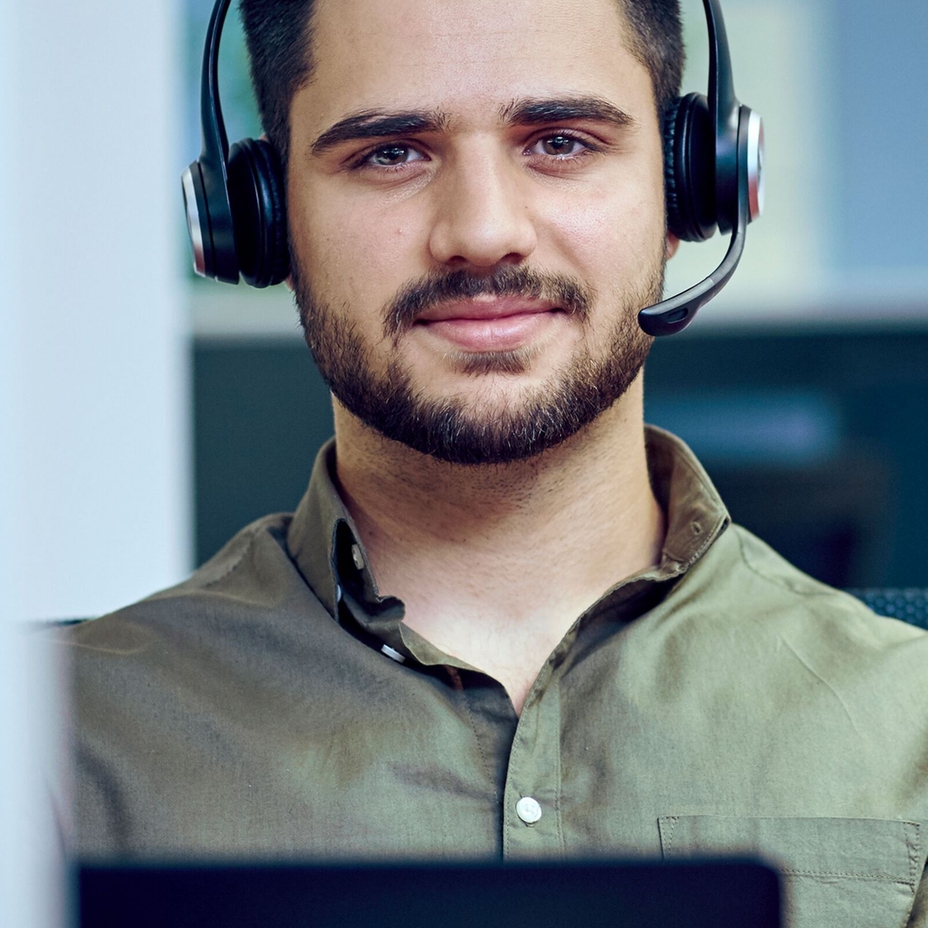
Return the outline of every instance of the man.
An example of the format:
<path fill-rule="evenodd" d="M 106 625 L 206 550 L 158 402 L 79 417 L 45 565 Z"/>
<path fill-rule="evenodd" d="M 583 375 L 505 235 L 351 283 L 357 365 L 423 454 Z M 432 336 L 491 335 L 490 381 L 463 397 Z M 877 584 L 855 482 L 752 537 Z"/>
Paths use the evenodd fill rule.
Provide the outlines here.
<path fill-rule="evenodd" d="M 650 342 L 635 323 L 637 310 L 661 298 L 663 264 L 677 244 L 666 232 L 660 114 L 678 86 L 682 59 L 676 3 L 638 0 L 316 0 L 316 5 L 245 0 L 244 12 L 266 127 L 285 164 L 293 285 L 309 344 L 334 394 L 336 439 L 320 453 L 307 493 L 293 517 L 273 515 L 247 528 L 187 583 L 74 631 L 78 847 L 85 854 L 303 856 L 332 858 L 589 857 L 760 850 L 784 863 L 795 925 L 926 925 L 928 908 L 916 891 L 927 856 L 928 636 L 899 623 L 876 619 L 855 601 L 798 573 L 730 519 L 700 465 L 674 437 L 642 426 L 642 368 Z"/>

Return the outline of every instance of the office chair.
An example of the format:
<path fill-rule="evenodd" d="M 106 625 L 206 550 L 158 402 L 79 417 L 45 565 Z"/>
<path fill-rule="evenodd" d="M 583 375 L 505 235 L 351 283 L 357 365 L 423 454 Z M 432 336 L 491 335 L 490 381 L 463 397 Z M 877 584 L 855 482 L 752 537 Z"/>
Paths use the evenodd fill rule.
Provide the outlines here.
<path fill-rule="evenodd" d="M 912 588 L 876 588 L 852 589 L 845 591 L 861 600 L 878 615 L 898 619 L 921 628 L 928 629 L 928 589 Z"/>

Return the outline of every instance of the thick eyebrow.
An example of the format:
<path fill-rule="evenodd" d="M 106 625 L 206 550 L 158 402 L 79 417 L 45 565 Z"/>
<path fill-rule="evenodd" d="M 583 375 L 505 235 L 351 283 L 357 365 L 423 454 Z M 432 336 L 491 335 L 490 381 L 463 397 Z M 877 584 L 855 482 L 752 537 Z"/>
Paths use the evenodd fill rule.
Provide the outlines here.
<path fill-rule="evenodd" d="M 410 111 L 390 112 L 369 110 L 357 113 L 340 120 L 316 138 L 311 147 L 311 154 L 318 155 L 345 141 L 355 141 L 426 132 L 437 132 L 446 129 L 449 121 L 447 115 L 440 112 Z"/>
<path fill-rule="evenodd" d="M 337 122 L 318 136 L 311 146 L 311 154 L 317 156 L 346 141 L 359 141 L 429 132 L 447 131 L 450 123 L 448 115 L 439 111 L 386 111 L 368 110 L 353 114 Z M 622 128 L 637 128 L 637 119 L 600 97 L 582 95 L 562 98 L 525 98 L 513 101 L 500 109 L 500 118 L 503 123 L 513 125 L 537 125 L 583 119 L 609 123 Z"/>
<path fill-rule="evenodd" d="M 612 124 L 619 127 L 633 129 L 638 128 L 638 121 L 629 114 L 604 99 L 594 96 L 581 95 L 562 98 L 524 98 L 511 102 L 500 110 L 500 117 L 503 122 L 513 125 L 534 125 L 581 120 L 593 120 Z"/>

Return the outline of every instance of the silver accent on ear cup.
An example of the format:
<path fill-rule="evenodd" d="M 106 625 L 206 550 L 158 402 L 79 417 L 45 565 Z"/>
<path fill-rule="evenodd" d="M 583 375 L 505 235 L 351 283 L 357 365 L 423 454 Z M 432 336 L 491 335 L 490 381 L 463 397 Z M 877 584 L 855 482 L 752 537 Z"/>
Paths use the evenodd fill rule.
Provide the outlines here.
<path fill-rule="evenodd" d="M 764 133 L 762 117 L 757 113 L 751 110 L 748 125 L 747 163 L 749 191 L 749 221 L 756 219 L 762 214 L 764 207 L 765 184 L 764 163 Z"/>
<path fill-rule="evenodd" d="M 192 171 L 192 165 L 183 171 L 182 182 L 188 228 L 193 254 L 193 264 L 196 275 L 206 277 L 206 265 L 202 231 Z"/>

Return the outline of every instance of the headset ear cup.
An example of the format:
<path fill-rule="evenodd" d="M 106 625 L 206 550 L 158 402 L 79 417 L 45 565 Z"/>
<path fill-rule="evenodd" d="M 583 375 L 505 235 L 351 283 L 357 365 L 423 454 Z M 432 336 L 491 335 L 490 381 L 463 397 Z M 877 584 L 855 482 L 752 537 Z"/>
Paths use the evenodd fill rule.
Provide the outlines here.
<path fill-rule="evenodd" d="M 251 285 L 260 288 L 280 283 L 289 274 L 289 255 L 283 174 L 279 159 L 273 147 L 265 140 L 246 139 L 231 146 L 228 165 L 228 185 L 234 225 L 236 249 L 242 277 Z"/>
<path fill-rule="evenodd" d="M 708 104 L 703 95 L 693 93 L 674 100 L 665 111 L 663 125 L 665 192 L 668 229 L 679 238 L 686 241 L 702 241 L 713 235 L 717 225 L 714 164 L 715 160 L 714 141 Z"/>
<path fill-rule="evenodd" d="M 682 98 L 676 96 L 664 111 L 662 124 L 665 192 L 665 207 L 668 230 L 681 239 L 685 239 L 684 224 L 680 215 L 681 210 L 678 193 L 676 138 L 676 123 L 678 114 L 683 102 Z"/>

